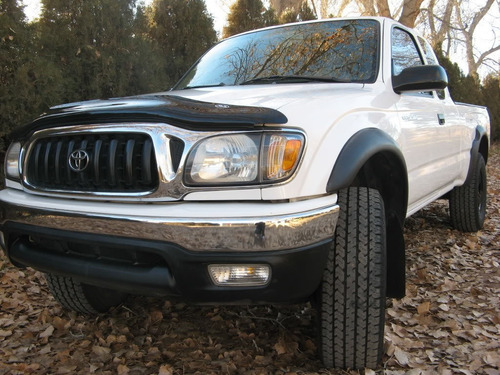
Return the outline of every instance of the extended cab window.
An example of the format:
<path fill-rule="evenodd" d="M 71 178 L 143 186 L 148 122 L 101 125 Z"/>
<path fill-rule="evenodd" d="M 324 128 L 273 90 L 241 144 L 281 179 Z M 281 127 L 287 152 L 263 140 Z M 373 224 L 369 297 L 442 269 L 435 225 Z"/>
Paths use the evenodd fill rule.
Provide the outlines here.
<path fill-rule="evenodd" d="M 428 64 L 433 65 L 439 65 L 438 61 L 431 46 L 430 45 L 425 39 L 419 37 L 419 41 L 425 55 Z"/>
<path fill-rule="evenodd" d="M 428 42 L 424 39 L 419 37 L 419 42 L 422 47 L 424 53 L 427 61 L 427 64 L 434 65 L 439 65 L 439 63 L 435 54 L 432 48 Z M 438 90 L 437 92 L 436 90 L 437 97 L 442 100 L 446 99 L 446 95 L 445 90 Z"/>

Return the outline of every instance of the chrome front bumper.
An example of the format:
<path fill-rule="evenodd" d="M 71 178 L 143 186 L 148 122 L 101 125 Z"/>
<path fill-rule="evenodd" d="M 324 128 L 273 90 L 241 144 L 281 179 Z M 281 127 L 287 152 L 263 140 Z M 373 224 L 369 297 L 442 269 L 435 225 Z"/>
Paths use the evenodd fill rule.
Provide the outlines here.
<path fill-rule="evenodd" d="M 84 202 L 66 199 L 58 199 L 35 196 L 12 189 L 6 189 L 0 192 L 0 229 L 7 238 L 10 226 L 26 225 L 75 232 L 173 243 L 189 251 L 202 252 L 255 252 L 287 250 L 306 247 L 323 241 L 331 237 L 334 232 L 338 217 L 339 208 L 336 202 L 337 196 L 333 195 L 289 203 L 246 202 L 183 202 L 160 204 L 132 204 L 97 202 Z M 1 244 L 5 248 L 9 244 Z"/>

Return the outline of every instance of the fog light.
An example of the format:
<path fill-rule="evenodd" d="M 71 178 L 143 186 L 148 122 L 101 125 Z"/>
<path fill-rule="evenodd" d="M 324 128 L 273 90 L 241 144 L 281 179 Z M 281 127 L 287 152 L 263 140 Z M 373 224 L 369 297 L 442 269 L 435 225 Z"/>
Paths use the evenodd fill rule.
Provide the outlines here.
<path fill-rule="evenodd" d="M 271 271 L 270 266 L 266 265 L 223 265 L 218 264 L 214 265 L 209 265 L 208 268 L 210 276 L 215 285 L 222 286 L 264 286 L 270 281 Z"/>

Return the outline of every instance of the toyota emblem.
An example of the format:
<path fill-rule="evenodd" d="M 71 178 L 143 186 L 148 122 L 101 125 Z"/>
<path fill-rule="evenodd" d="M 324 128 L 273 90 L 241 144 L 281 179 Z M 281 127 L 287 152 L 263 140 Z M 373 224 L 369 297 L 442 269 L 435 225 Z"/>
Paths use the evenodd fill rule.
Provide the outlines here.
<path fill-rule="evenodd" d="M 69 166 L 73 171 L 77 172 L 81 172 L 85 170 L 89 164 L 90 158 L 88 153 L 84 150 L 76 150 L 70 154 L 68 162 L 69 162 Z"/>

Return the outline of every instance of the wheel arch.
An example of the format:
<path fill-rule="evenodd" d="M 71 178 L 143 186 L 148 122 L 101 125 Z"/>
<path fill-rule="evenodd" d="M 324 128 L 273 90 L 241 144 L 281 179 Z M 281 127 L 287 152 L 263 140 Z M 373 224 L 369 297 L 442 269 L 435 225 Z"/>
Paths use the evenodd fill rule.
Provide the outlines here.
<path fill-rule="evenodd" d="M 388 135 L 379 129 L 369 128 L 360 131 L 352 136 L 342 149 L 330 175 L 327 185 L 327 191 L 332 193 L 344 188 L 362 186 L 377 189 L 383 197 L 386 215 L 387 237 L 387 296 L 396 298 L 403 297 L 405 293 L 405 247 L 403 233 L 403 226 L 406 215 L 408 196 L 408 182 L 406 164 L 403 156 L 396 142 Z"/>
<path fill-rule="evenodd" d="M 476 131 L 475 138 L 473 142 L 473 149 L 477 148 L 477 152 L 481 154 L 482 155 L 484 159 L 486 164 L 487 164 L 489 153 L 489 140 L 487 130 L 482 126 L 477 126 Z"/>
<path fill-rule="evenodd" d="M 473 169 L 473 166 L 476 165 L 476 162 L 478 155 L 482 155 L 486 165 L 488 161 L 489 151 L 489 140 L 487 131 L 482 125 L 478 125 L 475 130 L 475 136 L 472 145 L 470 153 L 470 161 L 466 181 L 469 179 Z"/>

